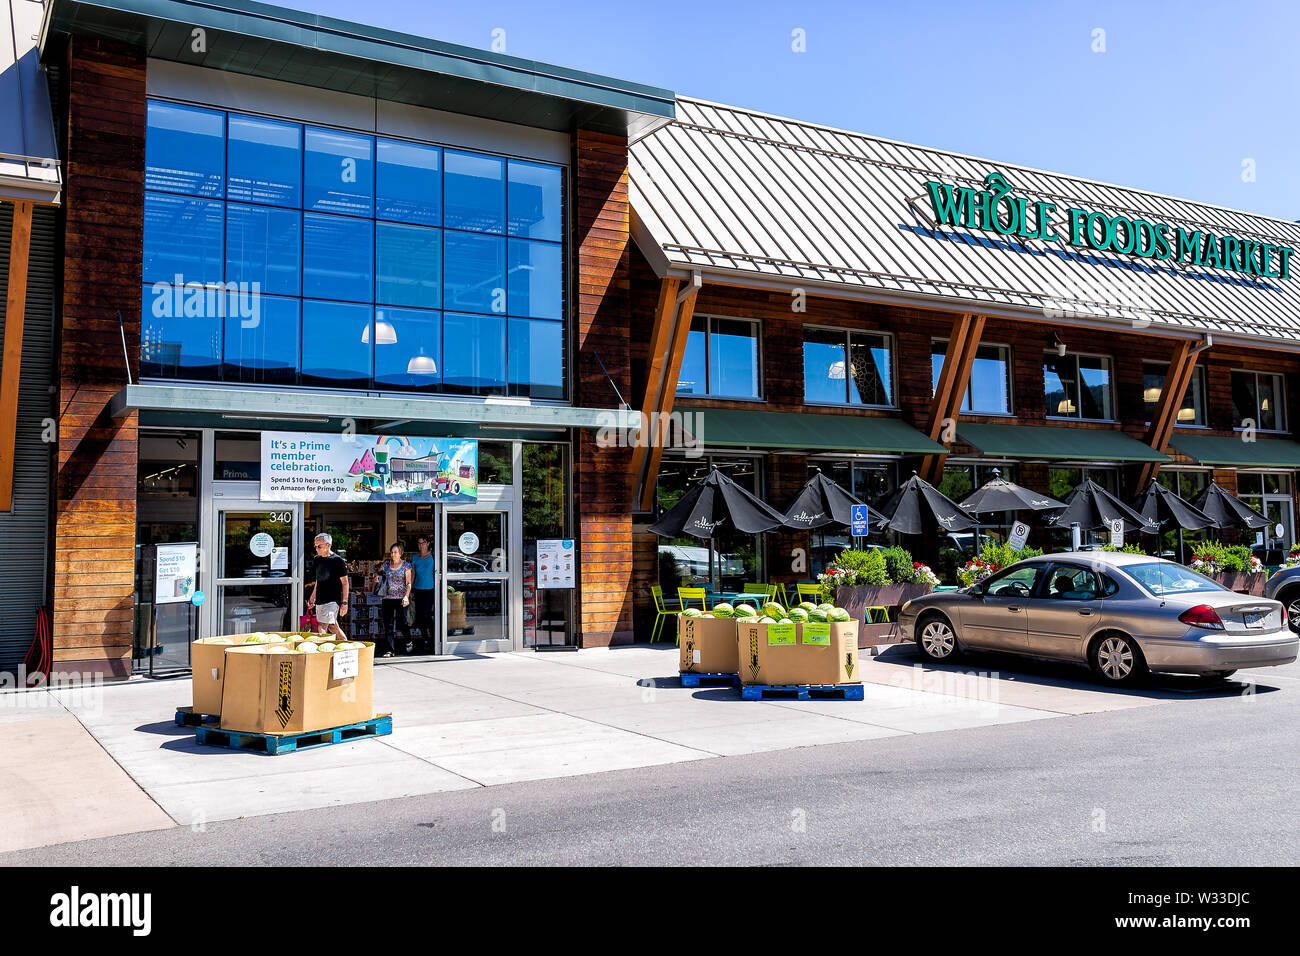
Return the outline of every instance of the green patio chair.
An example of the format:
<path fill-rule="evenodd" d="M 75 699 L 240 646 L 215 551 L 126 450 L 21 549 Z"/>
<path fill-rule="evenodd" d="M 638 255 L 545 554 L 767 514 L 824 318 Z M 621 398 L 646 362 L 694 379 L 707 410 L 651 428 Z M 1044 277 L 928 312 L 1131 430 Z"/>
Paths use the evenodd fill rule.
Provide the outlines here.
<path fill-rule="evenodd" d="M 798 597 L 801 599 L 798 603 L 808 600 L 815 604 L 825 603 L 824 592 L 820 584 L 799 583 L 796 585 Z"/>
<path fill-rule="evenodd" d="M 675 619 L 680 614 L 680 609 L 669 608 L 664 598 L 662 587 L 657 585 L 650 588 L 654 602 L 656 617 L 649 642 L 654 643 L 659 639 L 665 618 L 671 617 Z"/>
<path fill-rule="evenodd" d="M 687 609 L 692 601 L 699 600 L 701 609 L 707 613 L 708 609 L 706 589 L 703 587 L 679 587 L 677 593 L 682 610 Z M 679 644 L 679 636 L 675 634 L 675 642 Z"/>

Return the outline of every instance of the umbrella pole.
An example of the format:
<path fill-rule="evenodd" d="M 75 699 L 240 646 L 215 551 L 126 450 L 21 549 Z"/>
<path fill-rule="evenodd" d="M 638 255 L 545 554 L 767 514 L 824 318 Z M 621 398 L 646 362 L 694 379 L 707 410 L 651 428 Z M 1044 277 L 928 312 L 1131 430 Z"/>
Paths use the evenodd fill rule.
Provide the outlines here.
<path fill-rule="evenodd" d="M 1180 526 L 1178 530 L 1178 544 L 1179 564 L 1185 564 L 1184 546 L 1183 537 L 1183 528 Z"/>

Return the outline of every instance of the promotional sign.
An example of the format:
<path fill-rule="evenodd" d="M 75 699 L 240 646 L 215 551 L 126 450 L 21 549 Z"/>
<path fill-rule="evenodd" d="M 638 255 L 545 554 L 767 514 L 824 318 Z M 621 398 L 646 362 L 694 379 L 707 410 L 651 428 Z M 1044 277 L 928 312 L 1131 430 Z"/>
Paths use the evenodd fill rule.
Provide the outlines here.
<path fill-rule="evenodd" d="M 263 432 L 261 436 L 260 496 L 263 501 L 350 502 L 440 502 L 452 504 L 472 503 L 477 500 L 478 445 L 477 440 L 388 435 Z"/>
<path fill-rule="evenodd" d="M 249 544 L 250 550 L 253 555 L 257 557 L 265 557 L 270 556 L 274 548 L 274 540 L 270 534 L 263 532 L 259 532 L 251 537 Z"/>
<path fill-rule="evenodd" d="M 1013 524 L 1009 535 L 1008 542 L 1009 546 L 1016 550 L 1020 550 L 1024 548 L 1030 529 L 1028 525 L 1018 521 Z"/>
<path fill-rule="evenodd" d="M 537 556 L 538 588 L 575 588 L 575 564 L 574 539 L 538 539 L 537 544 Z"/>
<path fill-rule="evenodd" d="M 851 526 L 852 535 L 860 537 L 868 534 L 869 519 L 868 517 L 869 511 L 867 505 L 855 505 L 850 506 L 852 510 L 851 517 Z"/>
<path fill-rule="evenodd" d="M 191 600 L 194 595 L 198 558 L 198 543 L 178 543 L 174 544 L 160 544 L 156 546 L 155 577 L 155 604 L 185 603 Z"/>
<path fill-rule="evenodd" d="M 1123 547 L 1124 534 L 1123 519 L 1116 518 L 1108 522 L 1110 533 L 1110 544 L 1115 547 L 1119 548 Z"/>

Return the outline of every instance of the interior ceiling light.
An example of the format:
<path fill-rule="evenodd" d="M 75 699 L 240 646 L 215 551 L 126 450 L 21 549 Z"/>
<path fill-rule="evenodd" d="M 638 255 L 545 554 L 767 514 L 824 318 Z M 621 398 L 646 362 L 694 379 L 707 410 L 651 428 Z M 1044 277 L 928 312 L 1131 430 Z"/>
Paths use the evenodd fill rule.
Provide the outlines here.
<path fill-rule="evenodd" d="M 432 357 L 425 354 L 423 347 L 421 347 L 418 354 L 412 357 L 408 363 L 407 369 L 407 373 L 411 375 L 433 375 L 437 373 L 437 367 Z"/>

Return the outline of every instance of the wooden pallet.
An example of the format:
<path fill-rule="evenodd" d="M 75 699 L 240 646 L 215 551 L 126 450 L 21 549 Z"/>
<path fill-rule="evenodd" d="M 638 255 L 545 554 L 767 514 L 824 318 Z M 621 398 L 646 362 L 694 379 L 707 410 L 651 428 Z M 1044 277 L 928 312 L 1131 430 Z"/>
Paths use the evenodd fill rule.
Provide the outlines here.
<path fill-rule="evenodd" d="M 714 687 L 718 686 L 729 687 L 738 686 L 740 682 L 738 674 L 712 673 L 691 673 L 681 672 L 679 675 L 682 687 L 687 688 L 698 688 L 702 686 Z"/>
<path fill-rule="evenodd" d="M 191 706 L 177 708 L 175 712 L 175 725 L 180 726 L 199 726 L 205 724 L 217 724 L 221 715 L 196 713 Z"/>
<path fill-rule="evenodd" d="M 812 700 L 826 699 L 860 701 L 864 699 L 864 684 L 808 685 L 762 685 L 754 684 L 742 686 L 742 700 L 777 700 L 781 699 Z"/>
<path fill-rule="evenodd" d="M 386 714 L 377 716 L 367 721 L 314 731 L 289 734 L 276 734 L 229 731 L 201 725 L 196 728 L 196 743 L 275 755 L 392 734 L 392 717 Z"/>

